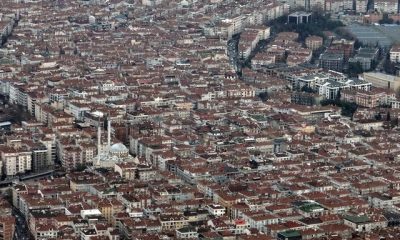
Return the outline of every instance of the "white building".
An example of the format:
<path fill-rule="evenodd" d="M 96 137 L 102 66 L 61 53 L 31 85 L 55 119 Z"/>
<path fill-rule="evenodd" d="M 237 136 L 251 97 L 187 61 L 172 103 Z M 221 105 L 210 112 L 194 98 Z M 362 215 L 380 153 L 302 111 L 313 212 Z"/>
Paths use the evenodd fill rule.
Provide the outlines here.
<path fill-rule="evenodd" d="M 314 75 L 309 75 L 297 77 L 292 80 L 292 87 L 295 89 L 301 89 L 301 88 L 306 86 L 313 89 L 316 89 L 316 84 L 321 84 L 328 80 L 329 80 L 329 76 L 322 74 L 312 74 Z"/>
<path fill-rule="evenodd" d="M 77 102 L 68 102 L 66 110 L 66 112 L 74 116 L 75 119 L 79 121 L 83 121 L 85 112 L 89 112 L 91 110 L 89 106 L 88 108 L 88 105 Z"/>
<path fill-rule="evenodd" d="M 356 13 L 364 13 L 368 10 L 367 9 L 368 0 L 355 0 L 355 3 Z"/>
<path fill-rule="evenodd" d="M 380 12 L 391 13 L 397 13 L 398 11 L 398 1 L 396 0 L 375 0 L 374 3 L 374 9 Z"/>
<path fill-rule="evenodd" d="M 142 5 L 149 6 L 156 6 L 162 3 L 164 1 L 162 0 L 142 0 Z"/>
<path fill-rule="evenodd" d="M 31 170 L 32 151 L 21 150 L 17 150 L 13 148 L 5 147 L 1 149 L 1 159 L 4 171 L 2 172 L 6 175 L 9 176 L 13 176 L 19 173 L 24 173 L 30 170 Z"/>
<path fill-rule="evenodd" d="M 393 45 L 390 51 L 390 60 L 391 62 L 400 63 L 400 45 Z"/>
<path fill-rule="evenodd" d="M 338 95 L 339 91 L 342 89 L 348 88 L 349 87 L 344 84 L 339 82 L 329 80 L 327 81 L 326 81 L 322 84 L 317 84 L 319 95 L 323 96 L 327 99 L 335 99 Z"/>
<path fill-rule="evenodd" d="M 99 217 L 103 215 L 102 214 L 100 210 L 98 209 L 88 209 L 86 210 L 81 210 L 80 213 L 81 217 L 84 219 L 95 217 Z"/>
<path fill-rule="evenodd" d="M 212 204 L 207 206 L 207 209 L 210 214 L 214 216 L 222 216 L 224 215 L 226 211 L 225 207 L 224 207 L 220 205 Z"/>

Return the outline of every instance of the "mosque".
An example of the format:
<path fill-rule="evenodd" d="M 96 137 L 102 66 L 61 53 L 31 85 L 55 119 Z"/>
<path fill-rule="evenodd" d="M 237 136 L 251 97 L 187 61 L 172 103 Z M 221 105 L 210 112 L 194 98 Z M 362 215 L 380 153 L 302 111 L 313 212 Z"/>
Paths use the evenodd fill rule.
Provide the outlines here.
<path fill-rule="evenodd" d="M 107 129 L 107 146 L 104 150 L 101 146 L 101 126 L 98 126 L 98 137 L 97 135 L 99 153 L 93 161 L 96 168 L 114 168 L 116 163 L 126 162 L 130 162 L 139 163 L 138 159 L 129 154 L 129 150 L 124 144 L 120 143 L 116 143 L 111 146 L 111 120 L 108 120 Z"/>

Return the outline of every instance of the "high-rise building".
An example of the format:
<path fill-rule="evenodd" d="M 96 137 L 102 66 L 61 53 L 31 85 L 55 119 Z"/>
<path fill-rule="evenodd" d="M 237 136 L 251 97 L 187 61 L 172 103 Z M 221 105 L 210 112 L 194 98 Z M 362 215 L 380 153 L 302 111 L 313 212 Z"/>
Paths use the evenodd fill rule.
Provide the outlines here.
<path fill-rule="evenodd" d="M 48 169 L 47 154 L 47 147 L 40 143 L 32 147 L 32 170 L 35 172 L 39 172 Z"/>

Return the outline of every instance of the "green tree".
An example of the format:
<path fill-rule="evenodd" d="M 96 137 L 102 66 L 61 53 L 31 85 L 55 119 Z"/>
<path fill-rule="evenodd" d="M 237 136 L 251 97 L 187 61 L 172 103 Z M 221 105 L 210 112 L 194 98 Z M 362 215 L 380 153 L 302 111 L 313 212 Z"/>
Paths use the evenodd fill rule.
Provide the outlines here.
<path fill-rule="evenodd" d="M 263 101 L 267 101 L 268 99 L 268 93 L 266 92 L 263 92 L 259 93 L 258 97 Z"/>
<path fill-rule="evenodd" d="M 341 106 L 342 110 L 341 113 L 343 116 L 352 117 L 353 117 L 353 116 L 356 111 L 358 107 L 356 103 L 341 102 Z"/>
<path fill-rule="evenodd" d="M 341 97 L 341 89 L 339 89 L 337 93 L 336 100 L 340 101 Z"/>
<path fill-rule="evenodd" d="M 389 74 L 395 75 L 396 73 L 396 67 L 394 63 L 389 60 L 391 59 L 385 59 L 383 66 L 385 72 Z"/>
<path fill-rule="evenodd" d="M 306 85 L 304 85 L 301 89 L 302 92 L 313 93 L 315 93 L 315 91 L 310 87 Z"/>
<path fill-rule="evenodd" d="M 83 172 L 87 167 L 86 165 L 82 164 L 78 164 L 75 169 L 75 171 L 79 172 Z"/>
<path fill-rule="evenodd" d="M 363 72 L 363 70 L 362 66 L 360 62 L 350 62 L 349 65 L 348 71 L 348 75 L 351 77 L 357 77 L 358 75 L 359 74 Z"/>
<path fill-rule="evenodd" d="M 380 24 L 393 24 L 394 20 L 390 18 L 389 17 L 388 13 L 384 13 L 382 19 L 380 20 L 379 21 Z"/>
<path fill-rule="evenodd" d="M 341 101 L 338 99 L 332 100 L 334 99 L 325 99 L 320 102 L 321 105 L 324 106 L 329 105 L 333 105 L 341 108 L 341 115 L 345 116 L 350 117 L 352 118 L 358 107 L 359 106 L 355 103 L 353 103 Z"/>
<path fill-rule="evenodd" d="M 357 38 L 354 43 L 354 47 L 355 49 L 359 49 L 359 48 L 363 47 L 363 45 Z"/>

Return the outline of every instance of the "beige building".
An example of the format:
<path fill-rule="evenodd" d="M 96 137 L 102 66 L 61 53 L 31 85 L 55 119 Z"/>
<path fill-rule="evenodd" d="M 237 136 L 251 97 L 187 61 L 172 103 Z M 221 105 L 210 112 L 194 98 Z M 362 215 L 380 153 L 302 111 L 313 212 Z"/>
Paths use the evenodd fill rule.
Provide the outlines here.
<path fill-rule="evenodd" d="M 305 42 L 307 47 L 308 48 L 312 50 L 315 50 L 321 47 L 323 43 L 323 38 L 318 36 L 310 36 L 308 37 L 307 37 Z"/>
<path fill-rule="evenodd" d="M 180 214 L 164 214 L 166 215 L 161 215 L 160 218 L 161 225 L 163 230 L 173 230 L 182 228 L 188 225 L 188 221 L 186 217 Z"/>
<path fill-rule="evenodd" d="M 387 89 L 398 90 L 400 86 L 400 77 L 390 75 L 376 72 L 367 72 L 363 73 L 363 79 L 368 82 L 372 83 L 373 86 Z"/>

